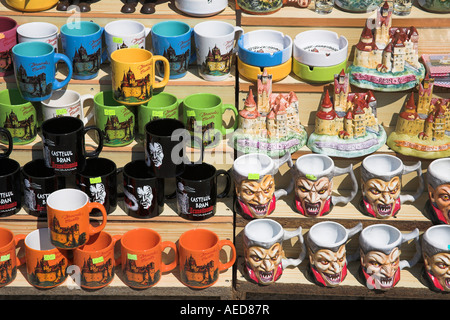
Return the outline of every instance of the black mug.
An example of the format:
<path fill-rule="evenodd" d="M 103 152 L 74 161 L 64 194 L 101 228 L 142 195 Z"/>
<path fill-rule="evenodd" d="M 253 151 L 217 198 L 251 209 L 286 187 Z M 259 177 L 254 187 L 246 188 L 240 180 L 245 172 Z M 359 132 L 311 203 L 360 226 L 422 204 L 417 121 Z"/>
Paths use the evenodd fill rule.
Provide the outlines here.
<path fill-rule="evenodd" d="M 141 218 L 149 218 L 158 216 L 163 212 L 164 204 L 164 179 L 158 178 L 152 173 L 144 160 L 136 160 L 126 164 L 123 169 L 123 182 L 124 204 L 126 213 L 131 216 Z"/>
<path fill-rule="evenodd" d="M 30 215 L 37 216 L 46 216 L 47 210 L 47 197 L 53 192 L 60 189 L 65 188 L 65 180 L 63 176 L 56 175 L 53 168 L 48 168 L 45 164 L 45 159 L 37 159 L 31 161 L 24 165 L 22 169 L 24 200 L 24 208 Z"/>
<path fill-rule="evenodd" d="M 7 141 L 8 141 L 8 147 L 4 152 L 0 154 L 0 158 L 4 158 L 8 157 L 11 153 L 13 149 L 13 139 L 11 134 L 9 130 L 2 127 L 0 127 L 0 134 L 5 136 Z"/>
<path fill-rule="evenodd" d="M 91 202 L 97 202 L 102 204 L 105 208 L 107 214 L 114 212 L 117 206 L 118 201 L 117 182 L 117 174 L 121 172 L 113 161 L 105 158 L 92 158 L 86 160 L 86 165 L 84 169 L 76 173 L 76 184 L 80 190 L 86 193 L 89 197 Z M 101 213 L 98 209 L 94 209 L 91 214 L 94 215 L 101 215 Z"/>
<path fill-rule="evenodd" d="M 43 139 L 43 149 L 47 167 L 54 169 L 57 174 L 66 175 L 74 174 L 78 171 L 82 171 L 86 163 L 86 158 L 93 158 L 98 157 L 103 147 L 103 136 L 100 129 L 94 126 L 84 127 L 82 120 L 74 117 L 58 117 L 45 120 L 41 127 Z M 85 147 L 85 134 L 90 130 L 96 130 L 98 134 L 98 146 L 93 152 L 86 152 Z"/>
<path fill-rule="evenodd" d="M 165 119 L 158 119 L 148 122 L 145 127 L 145 160 L 151 171 L 157 178 L 169 178 L 177 176 L 183 172 L 186 159 L 185 155 L 186 151 L 186 141 L 190 141 L 191 138 L 189 132 L 185 128 L 184 124 L 180 121 L 175 119 L 163 118 Z"/>
<path fill-rule="evenodd" d="M 187 164 L 184 171 L 181 175 L 176 177 L 176 184 L 177 212 L 179 216 L 185 219 L 198 221 L 207 219 L 215 215 L 217 198 L 224 198 L 229 194 L 231 183 L 231 178 L 229 173 L 225 170 L 218 170 L 212 165 L 204 163 L 198 164 Z M 226 184 L 223 192 L 217 195 L 217 176 L 224 175 L 226 179 Z"/>
<path fill-rule="evenodd" d="M 6 136 L 8 141 L 8 148 L 4 153 L 0 154 L 0 216 L 8 216 L 17 213 L 21 208 L 21 198 L 22 194 L 21 190 L 20 173 L 20 164 L 16 161 L 7 157 L 12 153 L 13 145 L 12 134 L 6 129 L 0 127 L 0 133 Z"/>

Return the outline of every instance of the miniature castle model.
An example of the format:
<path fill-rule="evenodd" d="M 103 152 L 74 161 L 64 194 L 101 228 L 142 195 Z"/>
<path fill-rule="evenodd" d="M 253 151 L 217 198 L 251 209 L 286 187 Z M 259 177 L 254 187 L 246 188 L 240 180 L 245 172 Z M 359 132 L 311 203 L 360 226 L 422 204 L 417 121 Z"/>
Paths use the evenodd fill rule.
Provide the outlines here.
<path fill-rule="evenodd" d="M 409 63 L 413 68 L 419 68 L 419 63 L 418 44 L 419 36 L 415 27 L 403 28 L 392 28 L 392 13 L 386 1 L 383 6 L 378 10 L 375 22 L 375 27 L 372 31 L 366 24 L 361 35 L 360 40 L 356 46 L 354 65 L 372 69 L 376 69 L 380 72 L 403 72 L 405 68 L 405 63 Z"/>

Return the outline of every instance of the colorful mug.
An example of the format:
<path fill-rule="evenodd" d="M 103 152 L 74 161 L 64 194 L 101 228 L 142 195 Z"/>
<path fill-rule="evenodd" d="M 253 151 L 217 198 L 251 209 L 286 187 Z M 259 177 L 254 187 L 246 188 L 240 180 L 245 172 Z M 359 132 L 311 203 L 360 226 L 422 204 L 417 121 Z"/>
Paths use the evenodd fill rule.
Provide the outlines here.
<path fill-rule="evenodd" d="M 17 85 L 24 99 L 33 102 L 46 100 L 50 97 L 53 91 L 60 89 L 67 85 L 72 76 L 72 64 L 68 57 L 59 53 L 55 53 L 54 47 L 48 43 L 35 41 L 19 43 L 12 50 L 13 56 L 15 76 Z M 55 78 L 56 72 L 56 66 L 58 61 L 62 61 L 68 66 L 68 72 L 66 77 L 63 81 L 59 81 Z"/>
<path fill-rule="evenodd" d="M 8 158 L 4 153 L 0 159 L 0 216 L 9 216 L 14 214 L 20 211 L 22 204 L 22 190 L 21 185 L 20 164 L 16 160 Z M 4 131 L 6 129 L 0 128 Z M 12 146 L 12 142 L 10 145 Z"/>
<path fill-rule="evenodd" d="M 421 163 L 420 161 L 411 166 L 404 166 L 402 160 L 393 155 L 381 154 L 375 154 L 367 157 L 362 161 L 361 168 L 362 183 L 361 181 L 362 197 L 360 204 L 360 210 L 364 213 L 380 219 L 386 219 L 396 215 L 404 202 L 413 202 L 418 199 L 423 192 L 424 188 L 424 183 L 422 174 Z M 402 176 L 411 172 L 416 172 L 419 183 L 415 193 L 413 194 L 401 194 L 402 184 L 401 180 Z"/>
<path fill-rule="evenodd" d="M 50 23 L 46 22 L 31 22 L 20 25 L 17 29 L 18 43 L 36 41 L 43 42 L 47 43 L 53 46 L 56 52 L 58 52 L 58 27 Z"/>
<path fill-rule="evenodd" d="M 9 75 L 14 73 L 13 64 L 12 53 L 12 49 L 17 43 L 17 31 L 18 25 L 16 21 L 8 17 L 0 17 L 0 37 L 3 39 L 0 43 L 0 75 L 1 77 Z"/>
<path fill-rule="evenodd" d="M 0 227 L 0 270 L 3 270 L 0 274 L 0 288 L 5 286 L 11 283 L 15 279 L 17 272 L 18 267 L 25 263 L 25 258 L 18 258 L 16 254 L 16 247 L 18 246 L 19 242 L 25 239 L 25 235 L 19 234 L 20 235 L 15 235 L 8 229 Z"/>
<path fill-rule="evenodd" d="M 425 212 L 434 224 L 450 224 L 450 158 L 443 158 L 432 161 L 428 167 L 426 175 L 427 185 L 428 199 L 425 206 Z"/>
<path fill-rule="evenodd" d="M 354 198 L 358 190 L 358 184 L 354 174 L 352 165 L 345 168 L 336 167 L 333 160 L 329 156 L 321 154 L 307 154 L 298 158 L 294 167 L 293 173 L 295 196 L 295 206 L 300 214 L 313 218 L 323 216 L 329 213 L 336 204 L 346 204 Z M 332 196 L 333 186 L 332 177 L 344 174 L 348 174 L 352 183 L 352 189 L 349 196 Z"/>
<path fill-rule="evenodd" d="M 121 237 L 121 261 L 124 283 L 133 288 L 140 289 L 148 288 L 157 284 L 161 278 L 162 274 L 173 270 L 177 265 L 178 261 L 176 244 L 170 241 L 162 241 L 160 234 L 153 230 L 145 228 L 139 228 L 128 231 Z M 174 260 L 170 263 L 166 264 L 163 260 L 163 252 L 166 248 L 170 248 L 174 253 Z"/>
<path fill-rule="evenodd" d="M 136 48 L 127 48 L 114 51 L 111 55 L 112 88 L 114 93 L 114 99 L 118 102 L 127 105 L 139 105 L 147 102 L 153 97 L 153 89 L 158 89 L 162 88 L 168 83 L 170 74 L 170 66 L 169 62 L 165 57 L 154 55 L 150 52 L 144 49 Z M 157 83 L 155 79 L 155 63 L 162 60 L 164 67 L 164 76 L 162 80 Z"/>
<path fill-rule="evenodd" d="M 199 289 L 209 287 L 216 283 L 219 278 L 220 272 L 232 267 L 236 259 L 236 250 L 232 242 L 226 239 L 220 241 L 217 234 L 209 230 L 200 228 L 188 230 L 180 236 L 178 243 L 179 268 L 180 272 L 181 282 L 187 286 L 192 288 Z M 232 256 L 228 262 L 222 263 L 220 259 L 220 252 L 224 246 L 229 246 L 232 251 Z"/>
<path fill-rule="evenodd" d="M 261 285 L 270 285 L 280 278 L 284 269 L 290 266 L 296 267 L 302 262 L 306 255 L 306 250 L 301 227 L 293 231 L 287 231 L 277 222 L 271 219 L 258 219 L 250 222 L 245 226 L 243 235 L 244 243 L 245 268 L 248 275 L 252 280 Z M 301 249 L 298 258 L 286 258 L 283 248 L 283 242 L 297 236 Z"/>
<path fill-rule="evenodd" d="M 236 211 L 243 216 L 249 218 L 265 218 L 275 210 L 276 202 L 280 197 L 285 196 L 292 191 L 292 183 L 285 189 L 276 190 L 274 177 L 280 166 L 286 162 L 292 168 L 292 161 L 290 153 L 286 153 L 282 158 L 275 160 L 264 154 L 255 153 L 240 156 L 234 162 L 232 171 L 234 182 L 237 201 L 236 207 Z"/>
<path fill-rule="evenodd" d="M 103 205 L 96 202 L 90 202 L 88 195 L 80 190 L 67 188 L 58 190 L 50 194 L 47 199 L 47 215 L 48 225 L 50 232 L 51 243 L 55 246 L 62 249 L 74 249 L 85 244 L 89 241 L 90 236 L 94 235 L 103 230 L 106 225 L 107 219 L 107 214 Z M 101 224 L 94 227 L 90 222 L 90 214 L 95 208 L 101 211 L 103 220 Z"/>
<path fill-rule="evenodd" d="M 107 51 L 109 58 L 113 52 L 120 49 L 129 48 L 137 48 L 146 49 L 146 38 L 150 31 L 150 28 L 145 27 L 142 23 L 136 21 L 130 20 L 115 20 L 117 21 L 112 21 L 105 25 L 104 32 Z"/>
<path fill-rule="evenodd" d="M 13 139 L 13 143 L 17 145 L 21 145 L 30 143 L 35 140 L 37 133 L 37 113 L 35 107 L 30 102 L 25 100 L 21 95 L 19 90 L 15 89 L 6 89 L 1 91 L 0 92 L 0 126 L 6 129 L 10 132 Z M 3 136 L 0 140 L 3 143 L 7 142 L 3 138 Z"/>

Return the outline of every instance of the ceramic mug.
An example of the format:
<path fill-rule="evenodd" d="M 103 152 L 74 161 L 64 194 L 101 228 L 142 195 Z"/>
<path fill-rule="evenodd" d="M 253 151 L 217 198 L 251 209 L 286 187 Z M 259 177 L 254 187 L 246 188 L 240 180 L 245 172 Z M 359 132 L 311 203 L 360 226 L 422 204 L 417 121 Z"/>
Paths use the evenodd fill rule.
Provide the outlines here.
<path fill-rule="evenodd" d="M 50 97 L 53 91 L 60 89 L 67 85 L 72 77 L 72 64 L 68 57 L 59 53 L 55 53 L 54 47 L 47 43 L 35 41 L 20 43 L 12 48 L 15 75 L 17 86 L 21 93 L 24 99 L 33 102 L 46 100 Z M 59 81 L 55 78 L 56 72 L 56 68 L 58 61 L 62 61 L 67 65 L 68 73 L 63 81 Z"/>
<path fill-rule="evenodd" d="M 163 212 L 164 206 L 164 179 L 156 177 L 150 170 L 144 160 L 135 160 L 126 164 L 123 169 L 123 187 L 125 212 L 131 216 L 141 218 L 149 218 L 158 216 Z"/>
<path fill-rule="evenodd" d="M 62 176 L 58 176 L 53 168 L 48 168 L 45 164 L 45 159 L 36 159 L 28 162 L 22 167 L 24 207 L 28 214 L 35 216 L 41 216 L 46 217 L 47 209 L 47 197 L 53 192 L 60 189 L 65 188 L 65 178 Z"/>
<path fill-rule="evenodd" d="M 21 95 L 19 90 L 15 89 L 6 89 L 1 91 L 0 92 L 0 126 L 6 129 L 10 132 L 13 139 L 13 143 L 17 145 L 21 145 L 30 143 L 35 140 L 37 133 L 37 113 L 35 107 L 30 102 L 25 100 Z M 0 140 L 3 143 L 7 142 L 2 136 Z"/>
<path fill-rule="evenodd" d="M 192 28 L 184 22 L 171 20 L 157 23 L 151 29 L 151 33 L 153 50 L 153 54 L 165 57 L 169 61 L 170 67 L 170 78 L 175 79 L 184 77 L 187 73 L 187 72 L 192 54 L 191 49 Z M 165 72 L 164 69 L 160 70 L 160 63 L 157 66 L 157 72 L 159 76 L 163 76 Z"/>
<path fill-rule="evenodd" d="M 296 267 L 302 262 L 306 255 L 306 249 L 302 234 L 302 228 L 300 227 L 294 231 L 285 231 L 279 223 L 271 219 L 258 219 L 250 222 L 245 226 L 243 235 L 244 243 L 244 252 L 246 271 L 250 278 L 257 283 L 263 285 L 270 285 L 280 278 L 284 269 L 290 266 Z M 298 236 L 299 244 L 301 248 L 298 258 L 286 258 L 283 248 L 283 242 Z"/>
<path fill-rule="evenodd" d="M 233 56 L 237 50 L 236 46 L 237 40 L 244 32 L 242 28 L 234 26 L 226 22 L 220 21 L 206 21 L 195 25 L 194 30 L 194 36 L 196 47 L 197 64 L 199 73 L 206 81 L 224 81 L 229 77 L 233 66 Z"/>
<path fill-rule="evenodd" d="M 64 52 L 71 61 L 73 70 L 72 78 L 84 80 L 95 78 L 98 74 L 102 60 L 102 40 L 103 28 L 91 21 L 81 21 L 76 23 L 75 27 L 71 24 L 66 24 L 61 27 L 61 41 Z"/>
<path fill-rule="evenodd" d="M 13 149 L 13 139 L 11 134 L 9 130 L 4 128 L 0 126 L 0 143 L 8 145 L 7 146 L 7 147 L 3 153 L 0 153 L 0 159 L 5 158 L 7 158 L 11 153 Z"/>
<path fill-rule="evenodd" d="M 352 165 L 345 168 L 336 167 L 333 160 L 328 156 L 321 154 L 308 154 L 298 158 L 295 164 L 293 172 L 295 196 L 295 206 L 299 213 L 308 217 L 320 217 L 329 213 L 336 204 L 346 204 L 354 198 L 358 190 L 358 184 L 354 174 Z M 352 189 L 350 195 L 346 196 L 332 196 L 333 186 L 333 177 L 344 174 L 348 174 L 352 183 Z"/>
<path fill-rule="evenodd" d="M 154 95 L 148 103 L 139 105 L 138 108 L 138 133 L 140 137 L 143 137 L 145 133 L 145 125 L 149 122 L 156 119 L 163 118 L 179 119 L 179 104 L 182 101 L 172 94 L 165 92 L 161 92 Z"/>
<path fill-rule="evenodd" d="M 127 48 L 137 48 L 146 49 L 146 38 L 150 31 L 150 28 L 145 27 L 142 23 L 136 21 L 130 20 L 115 20 L 117 21 L 112 21 L 105 25 L 104 30 L 105 40 L 108 54 L 109 58 L 113 52 L 120 49 Z"/>
<path fill-rule="evenodd" d="M 209 146 L 209 147 L 216 146 L 221 140 L 222 136 L 232 133 L 237 128 L 238 122 L 237 120 L 238 114 L 236 107 L 231 104 L 224 104 L 218 95 L 207 93 L 197 93 L 187 96 L 183 101 L 183 121 L 186 126 L 186 128 L 191 134 L 199 139 L 202 139 L 204 147 Z M 226 128 L 223 124 L 223 114 L 229 108 L 234 114 L 235 120 L 232 128 Z"/>
<path fill-rule="evenodd" d="M 123 279 L 124 283 L 133 288 L 140 289 L 148 288 L 157 284 L 163 274 L 172 270 L 177 266 L 178 260 L 177 249 L 176 244 L 170 241 L 162 241 L 160 234 L 153 230 L 145 228 L 139 228 L 128 231 L 121 237 L 121 262 L 123 274 Z M 163 252 L 166 248 L 170 248 L 174 253 L 173 261 L 167 264 L 163 259 Z"/>
<path fill-rule="evenodd" d="M 325 221 L 313 225 L 310 229 L 307 236 L 307 244 L 310 266 L 310 271 L 316 283 L 322 286 L 329 287 L 335 287 L 341 284 L 344 280 L 347 274 L 347 263 L 351 261 L 356 260 L 354 256 L 348 256 L 346 250 L 346 245 L 349 239 L 357 233 L 362 230 L 362 223 L 358 223 L 355 227 L 348 229 L 338 223 L 331 221 Z"/>
<path fill-rule="evenodd" d="M 20 165 L 16 160 L 11 159 L 6 156 L 2 156 L 4 157 L 0 157 L 0 216 L 9 216 L 14 214 L 21 210 L 22 203 L 22 190 L 21 186 Z"/>
<path fill-rule="evenodd" d="M 14 73 L 12 54 L 12 49 L 17 43 L 17 31 L 18 25 L 16 21 L 8 17 L 0 17 L 0 34 L 3 35 L 2 40 L 0 44 L 0 76 L 3 77 Z"/>
<path fill-rule="evenodd" d="M 106 158 L 97 158 L 86 159 L 86 165 L 83 170 L 76 172 L 76 184 L 78 188 L 87 194 L 91 202 L 96 202 L 102 204 L 105 208 L 107 214 L 114 212 L 117 206 L 118 201 L 117 180 L 118 173 L 122 170 L 118 170 L 116 164 L 111 160 Z M 91 215 L 96 215 L 101 214 L 98 209 L 94 209 Z"/>
<path fill-rule="evenodd" d="M 102 132 L 104 146 L 115 147 L 128 145 L 134 141 L 135 135 L 135 127 L 136 119 L 133 106 L 124 105 L 114 100 L 112 91 L 104 91 L 96 94 L 94 98 L 94 119 L 96 125 Z"/>
<path fill-rule="evenodd" d="M 216 212 L 216 203 L 218 199 L 228 196 L 231 185 L 231 178 L 228 172 L 222 169 L 218 170 L 212 165 L 205 163 L 187 164 L 183 173 L 176 177 L 176 182 L 177 212 L 179 216 L 185 219 L 195 221 L 204 220 L 214 216 Z M 222 192 L 218 194 L 217 187 L 217 179 L 222 174 L 226 179 L 226 184 Z"/>
<path fill-rule="evenodd" d="M 264 154 L 254 153 L 240 156 L 234 161 L 232 171 L 237 201 L 236 206 L 236 211 L 245 217 L 250 218 L 265 218 L 275 210 L 276 202 L 280 197 L 285 196 L 292 191 L 292 183 L 285 189 L 275 189 L 275 183 L 274 176 L 278 171 L 279 167 L 283 164 L 287 162 L 290 168 L 292 165 L 292 161 L 290 153 L 286 153 L 282 158 L 275 160 Z"/>
<path fill-rule="evenodd" d="M 436 225 L 429 228 L 423 233 L 422 240 L 422 255 L 424 263 L 423 272 L 424 277 L 427 281 L 427 284 L 432 290 L 440 292 L 450 292 L 450 284 L 448 280 L 448 270 L 450 258 L 450 250 L 449 246 L 450 240 L 450 225 Z"/>
<path fill-rule="evenodd" d="M 47 199 L 47 214 L 48 226 L 51 232 L 51 243 L 55 246 L 61 249 L 74 249 L 87 243 L 92 235 L 96 234 L 103 230 L 106 225 L 107 219 L 107 214 L 105 208 L 102 204 L 95 202 L 90 202 L 88 195 L 80 190 L 67 188 L 58 190 L 50 194 Z M 90 214 L 95 208 L 101 211 L 103 220 L 101 224 L 95 227 L 89 222 Z"/>
<path fill-rule="evenodd" d="M 127 48 L 114 51 L 111 55 L 111 68 L 112 86 L 114 94 L 114 99 L 118 102 L 127 105 L 139 105 L 147 102 L 153 97 L 153 89 L 161 89 L 168 83 L 170 74 L 170 66 L 169 62 L 165 57 L 154 55 L 150 52 L 144 49 L 136 48 Z M 155 63 L 162 60 L 164 67 L 164 76 L 162 80 L 157 83 L 155 79 Z"/>
<path fill-rule="evenodd" d="M 362 183 L 361 181 L 362 197 L 360 204 L 360 210 L 364 213 L 380 219 L 386 219 L 396 215 L 404 202 L 414 202 L 419 198 L 424 189 L 424 184 L 420 161 L 411 166 L 405 166 L 401 160 L 393 155 L 381 154 L 375 154 L 367 157 L 362 161 L 361 168 Z M 401 182 L 402 175 L 415 171 L 418 177 L 419 184 L 415 193 L 411 195 L 409 194 L 401 194 L 402 183 Z"/>
<path fill-rule="evenodd" d="M 93 158 L 98 157 L 103 147 L 103 139 L 101 131 L 97 127 L 93 126 L 84 127 L 83 122 L 77 118 L 64 116 L 50 119 L 44 121 L 41 127 L 43 144 L 43 152 L 47 167 L 55 169 L 57 174 L 66 175 L 74 174 L 79 170 L 83 170 L 86 164 L 86 158 Z M 97 131 L 99 138 L 99 142 L 97 148 L 91 152 L 86 152 L 85 147 L 85 134 L 91 130 Z"/>
<path fill-rule="evenodd" d="M 426 175 L 427 185 L 428 199 L 425 207 L 425 211 L 430 219 L 435 224 L 439 224 L 441 223 L 450 224 L 450 158 L 442 158 L 432 161 L 428 167 Z"/>
<path fill-rule="evenodd" d="M 400 271 L 406 267 L 410 268 L 414 266 L 420 258 L 421 254 L 419 239 L 419 230 L 416 228 L 411 232 L 403 234 L 396 228 L 392 226 L 384 224 L 373 224 L 363 229 L 359 237 L 361 271 L 366 285 L 369 289 L 382 290 L 387 290 L 394 287 L 400 279 Z M 411 260 L 400 260 L 400 256 L 401 252 L 400 248 L 402 244 L 414 238 L 416 246 L 416 252 L 414 256 Z"/>
<path fill-rule="evenodd" d="M 102 231 L 91 237 L 83 246 L 76 248 L 73 252 L 73 264 L 79 268 L 80 284 L 81 287 L 87 289 L 99 289 L 104 287 L 111 283 L 115 275 L 115 268 L 117 264 L 120 264 L 120 259 L 115 259 L 114 254 L 114 250 L 116 242 L 121 239 L 122 235 L 116 235 L 112 236 L 106 232 Z"/>
<path fill-rule="evenodd" d="M 19 43 L 26 42 L 36 41 L 48 43 L 54 47 L 55 52 L 58 52 L 58 34 L 59 30 L 57 26 L 47 22 L 31 22 L 20 25 L 17 29 L 18 41 Z"/>
<path fill-rule="evenodd" d="M 84 112 L 84 104 L 89 100 L 93 100 L 94 97 L 90 94 L 81 95 L 77 92 L 72 90 L 60 90 L 52 93 L 51 97 L 41 102 L 41 112 L 42 110 L 43 121 L 53 118 L 57 117 L 66 116 L 75 117 L 82 120 L 85 126 L 92 116 L 90 113 L 86 118 Z"/>
<path fill-rule="evenodd" d="M 211 16 L 219 13 L 225 9 L 228 5 L 228 0 L 175 0 L 175 4 L 176 8 L 190 16 L 201 17 Z"/>
<path fill-rule="evenodd" d="M 0 274 L 0 288 L 5 286 L 11 283 L 16 277 L 18 267 L 25 263 L 25 259 L 17 257 L 16 253 L 16 249 L 21 241 L 25 239 L 25 235 L 19 234 L 15 235 L 8 229 L 0 227 L 0 270 L 3 270 Z"/>
<path fill-rule="evenodd" d="M 189 230 L 183 233 L 178 240 L 178 249 L 179 265 L 181 282 L 187 286 L 192 288 L 199 289 L 209 287 L 215 284 L 219 278 L 220 272 L 232 267 L 236 259 L 236 250 L 232 242 L 226 239 L 220 240 L 217 234 L 209 230 L 199 228 Z M 232 252 L 232 256 L 228 262 L 222 263 L 220 256 L 220 252 L 224 246 L 229 246 Z"/>
<path fill-rule="evenodd" d="M 25 261 L 27 268 L 27 278 L 30 284 L 38 288 L 46 289 L 55 287 L 64 282 L 67 277 L 66 269 L 69 265 L 68 252 L 57 248 L 50 241 L 50 228 L 39 228 L 29 233 L 25 238 Z"/>

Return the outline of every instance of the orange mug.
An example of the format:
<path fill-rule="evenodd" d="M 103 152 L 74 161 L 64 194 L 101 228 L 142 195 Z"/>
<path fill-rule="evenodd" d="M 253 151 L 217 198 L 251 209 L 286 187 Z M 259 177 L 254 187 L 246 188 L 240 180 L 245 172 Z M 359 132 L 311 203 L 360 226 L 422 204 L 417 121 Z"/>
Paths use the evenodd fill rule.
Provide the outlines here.
<path fill-rule="evenodd" d="M 58 190 L 50 194 L 47 199 L 47 215 L 48 225 L 51 230 L 51 242 L 57 247 L 63 249 L 74 249 L 87 243 L 90 236 L 98 233 L 104 229 L 107 219 L 107 215 L 105 207 L 101 204 L 96 202 L 90 202 L 87 194 L 80 190 L 67 188 Z M 95 227 L 89 222 L 90 214 L 95 208 L 100 210 L 102 214 L 103 220 L 99 226 Z"/>
<path fill-rule="evenodd" d="M 60 250 L 53 245 L 50 240 L 50 228 L 40 228 L 28 234 L 25 238 L 25 262 L 27 266 L 27 277 L 30 284 L 38 288 L 50 288 L 55 287 L 64 282 L 67 276 L 66 269 L 68 265 L 68 252 L 64 250 Z"/>
<path fill-rule="evenodd" d="M 112 236 L 106 232 L 102 231 L 90 237 L 89 241 L 85 243 L 82 247 L 79 247 L 73 251 L 73 264 L 79 267 L 80 271 L 80 286 L 87 289 L 97 289 L 105 287 L 113 280 L 115 273 L 115 267 L 120 261 L 115 261 L 114 254 L 115 243 L 121 238 L 121 235 Z"/>
<path fill-rule="evenodd" d="M 145 228 L 137 228 L 127 232 L 122 236 L 121 243 L 121 260 L 123 275 L 123 279 L 124 283 L 133 288 L 140 289 L 148 288 L 157 284 L 161 277 L 162 273 L 173 270 L 177 264 L 177 249 L 175 243 L 168 241 L 163 242 L 160 235 L 155 231 Z M 162 260 L 162 253 L 167 246 L 175 251 L 175 259 L 169 264 L 165 264 Z"/>
<path fill-rule="evenodd" d="M 24 239 L 25 235 L 20 234 L 15 236 L 9 229 L 4 228 L 0 228 L 0 287 L 6 286 L 14 280 L 16 276 L 17 272 L 17 268 L 25 262 L 23 257 L 19 259 L 16 255 L 16 247 L 20 241 Z"/>
<path fill-rule="evenodd" d="M 193 229 L 182 234 L 178 242 L 178 252 L 180 272 L 181 281 L 188 287 L 199 289 L 208 287 L 217 282 L 220 272 L 226 270 L 232 266 L 236 259 L 236 251 L 233 243 L 229 240 L 220 240 L 217 234 L 209 230 L 203 229 Z M 232 250 L 232 257 L 228 263 L 222 263 L 219 258 L 221 249 L 225 246 L 230 246 Z"/>

